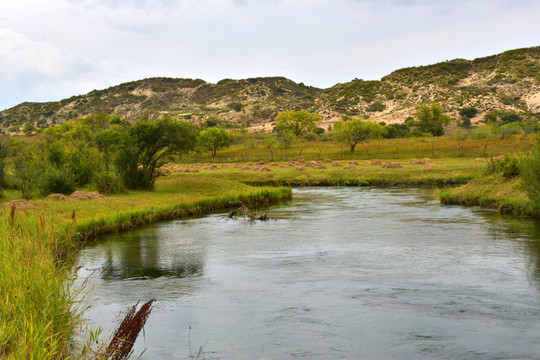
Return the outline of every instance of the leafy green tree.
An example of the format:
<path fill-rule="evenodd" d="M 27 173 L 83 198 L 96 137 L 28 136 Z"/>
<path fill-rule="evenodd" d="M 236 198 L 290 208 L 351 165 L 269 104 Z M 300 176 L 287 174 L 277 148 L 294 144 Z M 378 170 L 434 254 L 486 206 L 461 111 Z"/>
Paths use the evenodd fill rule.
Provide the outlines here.
<path fill-rule="evenodd" d="M 316 129 L 316 124 L 322 120 L 319 115 L 310 113 L 306 111 L 302 110 L 303 111 L 285 111 L 280 113 L 275 119 L 275 125 L 277 129 L 281 132 L 288 132 L 292 133 L 296 137 L 298 137 L 304 133 Z"/>
<path fill-rule="evenodd" d="M 425 104 L 421 105 L 416 109 L 415 116 L 414 126 L 416 126 L 421 132 L 428 133 L 434 136 L 440 136 L 444 135 L 444 126 L 450 124 L 451 118 L 443 113 L 441 106 L 437 103 L 433 103 L 429 106 Z"/>
<path fill-rule="evenodd" d="M 497 128 L 497 133 L 500 134 L 502 139 L 506 136 L 517 134 L 521 134 L 522 130 L 520 124 L 517 122 L 510 122 L 512 123 L 507 123 Z"/>
<path fill-rule="evenodd" d="M 286 131 L 284 132 L 280 132 L 277 137 L 277 140 L 280 145 L 285 151 L 286 155 L 286 159 L 288 159 L 288 151 L 297 140 L 297 138 L 293 133 Z"/>
<path fill-rule="evenodd" d="M 110 131 L 121 131 L 124 135 L 118 147 L 118 153 L 116 159 L 116 165 L 125 186 L 129 189 L 152 189 L 158 176 L 157 169 L 164 164 L 169 156 L 186 152 L 193 149 L 196 141 L 196 133 L 194 127 L 184 121 L 175 121 L 167 117 L 158 120 L 152 121 L 147 118 L 142 118 L 132 125 L 124 125 L 122 130 L 114 129 Z"/>
<path fill-rule="evenodd" d="M 367 139 L 380 137 L 384 134 L 385 130 L 384 126 L 378 123 L 370 121 L 364 121 L 360 119 L 353 119 L 346 121 L 339 121 L 334 124 L 334 140 L 350 145 L 350 151 L 353 152 L 357 144 L 366 141 Z"/>
<path fill-rule="evenodd" d="M 28 122 L 27 121 L 24 125 L 23 129 L 23 133 L 28 136 L 30 136 L 34 134 L 34 133 L 37 129 L 32 123 Z"/>
<path fill-rule="evenodd" d="M 466 118 L 470 119 L 477 115 L 479 110 L 474 107 L 464 107 L 459 110 L 459 114 L 462 118 Z"/>
<path fill-rule="evenodd" d="M 224 130 L 216 127 L 212 127 L 207 129 L 200 132 L 197 138 L 197 142 L 199 146 L 211 152 L 212 153 L 212 157 L 216 157 L 217 150 L 229 147 L 230 145 L 230 137 L 228 133 Z"/>

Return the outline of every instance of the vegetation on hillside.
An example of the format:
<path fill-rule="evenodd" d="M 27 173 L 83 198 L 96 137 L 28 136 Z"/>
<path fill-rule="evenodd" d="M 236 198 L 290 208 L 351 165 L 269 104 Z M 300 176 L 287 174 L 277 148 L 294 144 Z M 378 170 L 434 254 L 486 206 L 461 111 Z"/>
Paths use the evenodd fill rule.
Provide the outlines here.
<path fill-rule="evenodd" d="M 24 103 L 0 112 L 0 129 L 5 132 L 30 134 L 41 129 L 76 118 L 86 117 L 99 112 L 118 115 L 132 122 L 146 114 L 151 118 L 158 118 L 165 114 L 175 117 L 181 117 L 192 123 L 216 122 L 230 128 L 239 128 L 271 123 L 280 112 L 305 110 L 320 115 L 323 121 L 333 123 L 345 116 L 366 118 L 372 121 L 392 123 L 402 123 L 415 112 L 418 106 L 435 102 L 443 104 L 445 111 L 455 119 L 463 108 L 476 108 L 479 117 L 491 111 L 504 111 L 513 112 L 527 119 L 535 118 L 540 111 L 540 104 L 535 96 L 540 92 L 540 46 L 508 51 L 502 54 L 471 60 L 458 59 L 431 65 L 400 69 L 377 81 L 367 81 L 358 79 L 326 89 L 319 89 L 281 77 L 255 78 L 240 80 L 226 79 L 213 84 L 197 79 L 153 78 L 135 81 L 73 97 L 56 102 L 42 103 Z"/>

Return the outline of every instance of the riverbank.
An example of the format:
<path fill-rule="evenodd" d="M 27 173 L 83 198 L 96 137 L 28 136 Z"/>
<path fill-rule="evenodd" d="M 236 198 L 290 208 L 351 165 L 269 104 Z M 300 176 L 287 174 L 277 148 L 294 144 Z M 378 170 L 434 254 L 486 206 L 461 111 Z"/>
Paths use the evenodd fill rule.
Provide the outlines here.
<path fill-rule="evenodd" d="M 78 200 L 54 201 L 41 199 L 32 202 L 30 208 L 12 211 L 9 207 L 0 212 L 0 298 L 5 300 L 0 305 L 0 358 L 15 359 L 28 357 L 41 358 L 68 358 L 71 337 L 79 321 L 77 312 L 73 312 L 73 291 L 65 281 L 70 275 L 69 258 L 84 242 L 101 234 L 123 230 L 157 221 L 205 214 L 214 211 L 244 204 L 250 207 L 268 205 L 291 197 L 291 188 L 257 188 L 249 185 L 297 186 L 314 185 L 324 186 L 411 185 L 436 185 L 463 184 L 467 192 L 483 194 L 478 190 L 467 185 L 484 181 L 485 188 L 493 187 L 493 181 L 482 178 L 486 165 L 471 158 L 442 158 L 432 160 L 426 159 L 418 161 L 407 160 L 355 161 L 301 161 L 276 163 L 206 164 L 171 166 L 170 173 L 158 180 L 155 192 L 130 192 L 88 201 Z M 444 190 L 440 198 L 450 203 L 455 190 Z M 506 199 L 512 199 L 518 191 L 511 186 Z M 386 169 L 381 165 L 390 161 L 400 164 Z M 6 191 L 7 199 L 17 198 L 16 192 Z M 487 195 L 478 198 L 490 199 Z"/>
<path fill-rule="evenodd" d="M 471 206 L 478 206 L 483 208 L 496 210 L 502 213 L 511 214 L 517 216 L 525 216 L 540 217 L 540 207 L 532 202 L 528 197 L 522 186 L 521 181 L 519 177 L 505 178 L 502 174 L 498 173 L 492 175 L 480 177 L 473 180 L 464 185 L 453 188 L 441 190 L 438 194 L 438 198 L 441 204 Z"/>
<path fill-rule="evenodd" d="M 256 188 L 234 181 L 212 177 L 202 179 L 188 175 L 162 178 L 153 192 L 133 192 L 91 200 L 75 200 L 53 201 L 43 199 L 19 204 L 19 208 L 7 207 L 0 211 L 0 337 L 0 358 L 5 359 L 33 358 L 38 359 L 66 359 L 74 356 L 70 353 L 72 336 L 80 322 L 80 314 L 75 309 L 74 298 L 77 290 L 70 288 L 71 281 L 66 281 L 71 278 L 70 257 L 84 242 L 100 234 L 117 231 L 161 220 L 199 215 L 244 204 L 253 208 L 289 199 L 292 191 L 288 188 Z"/>

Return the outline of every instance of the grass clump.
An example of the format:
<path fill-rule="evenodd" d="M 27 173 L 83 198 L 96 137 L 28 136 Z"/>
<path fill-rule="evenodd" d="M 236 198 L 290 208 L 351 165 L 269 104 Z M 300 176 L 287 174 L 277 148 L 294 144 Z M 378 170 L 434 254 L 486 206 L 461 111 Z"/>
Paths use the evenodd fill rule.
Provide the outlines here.
<path fill-rule="evenodd" d="M 531 150 L 530 154 L 526 155 L 522 161 L 521 171 L 523 183 L 526 190 L 530 198 L 540 207 L 540 137 L 538 137 L 534 145 Z"/>
<path fill-rule="evenodd" d="M 17 210 L 15 206 L 0 212 L 1 223 L 0 232 L 0 359 L 58 359 L 69 358 L 70 354 L 69 344 L 78 319 L 73 310 L 73 295 L 70 290 L 69 268 L 57 260 L 62 255 L 62 242 L 55 233 L 50 217 L 37 210 Z"/>

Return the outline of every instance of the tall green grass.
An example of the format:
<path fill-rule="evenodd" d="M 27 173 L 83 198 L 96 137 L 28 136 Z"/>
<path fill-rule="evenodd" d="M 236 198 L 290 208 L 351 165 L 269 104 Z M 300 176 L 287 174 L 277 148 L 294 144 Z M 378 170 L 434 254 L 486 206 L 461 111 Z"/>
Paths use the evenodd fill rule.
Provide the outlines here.
<path fill-rule="evenodd" d="M 61 359 L 70 357 L 69 343 L 78 319 L 73 310 L 73 295 L 70 289 L 70 273 L 67 266 L 57 261 L 58 253 L 62 251 L 60 241 L 50 217 L 37 210 L 10 210 L 0 213 L 0 292 L 0 359 Z"/>

